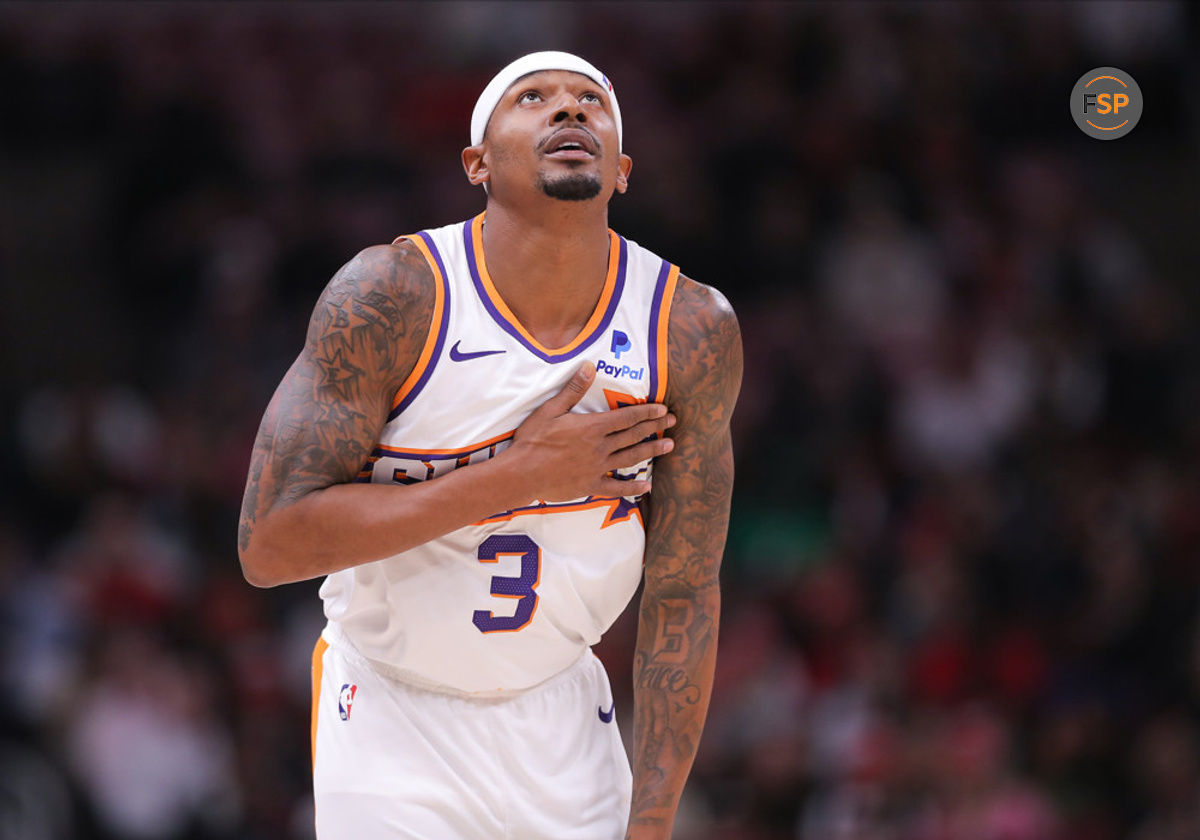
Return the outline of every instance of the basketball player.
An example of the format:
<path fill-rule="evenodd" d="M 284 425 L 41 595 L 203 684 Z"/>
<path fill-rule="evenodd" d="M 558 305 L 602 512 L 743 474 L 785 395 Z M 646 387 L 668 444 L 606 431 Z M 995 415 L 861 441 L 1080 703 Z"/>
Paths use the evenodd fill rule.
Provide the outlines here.
<path fill-rule="evenodd" d="M 719 611 L 718 568 L 726 533 L 732 474 L 729 422 L 741 378 L 741 338 L 725 298 L 607 227 L 607 201 L 628 187 L 632 160 L 622 153 L 622 120 L 612 85 L 593 65 L 568 53 L 535 53 L 503 68 L 478 98 L 462 160 L 468 180 L 486 188 L 486 211 L 472 220 L 410 235 L 361 252 L 335 275 L 315 306 L 305 345 L 267 407 L 253 452 L 240 526 L 240 557 L 246 579 L 262 587 L 326 575 L 320 591 L 328 622 L 314 653 L 313 759 L 317 833 L 324 840 L 388 838 L 598 840 L 668 837 L 704 724 L 713 675 Z M 627 605 L 645 573 L 636 656 L 632 770 L 617 732 L 610 683 L 590 648 Z"/>

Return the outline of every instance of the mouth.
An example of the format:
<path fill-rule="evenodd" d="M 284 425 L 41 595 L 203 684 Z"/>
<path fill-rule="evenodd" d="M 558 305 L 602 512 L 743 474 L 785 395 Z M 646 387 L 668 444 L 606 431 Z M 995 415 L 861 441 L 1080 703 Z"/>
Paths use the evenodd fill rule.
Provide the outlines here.
<path fill-rule="evenodd" d="M 563 129 L 550 136 L 542 145 L 543 154 L 547 157 L 564 160 L 586 160 L 594 158 L 599 146 L 591 134 L 581 129 Z"/>

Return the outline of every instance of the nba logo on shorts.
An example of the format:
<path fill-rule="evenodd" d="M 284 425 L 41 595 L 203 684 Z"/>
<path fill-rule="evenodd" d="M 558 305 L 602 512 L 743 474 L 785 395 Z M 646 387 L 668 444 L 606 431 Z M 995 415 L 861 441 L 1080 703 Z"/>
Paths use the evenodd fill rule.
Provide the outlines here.
<path fill-rule="evenodd" d="M 622 353 L 631 349 L 632 345 L 628 337 L 624 332 L 617 330 L 613 330 L 611 346 L 610 350 L 615 354 L 618 359 L 620 358 Z"/>
<path fill-rule="evenodd" d="M 344 684 L 341 689 L 339 695 L 339 714 L 342 720 L 344 721 L 349 719 L 354 698 L 357 688 L 355 684 Z"/>

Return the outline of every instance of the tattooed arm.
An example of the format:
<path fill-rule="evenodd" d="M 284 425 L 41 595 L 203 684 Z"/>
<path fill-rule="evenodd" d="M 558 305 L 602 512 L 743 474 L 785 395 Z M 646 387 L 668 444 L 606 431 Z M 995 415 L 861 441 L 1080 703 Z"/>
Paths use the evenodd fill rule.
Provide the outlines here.
<path fill-rule="evenodd" d="M 512 445 L 497 457 L 430 481 L 395 486 L 351 483 L 374 447 L 389 412 L 391 400 L 418 360 L 431 324 L 435 295 L 432 274 L 422 254 L 409 243 L 367 248 L 335 275 L 314 308 L 304 348 L 279 385 L 265 413 L 254 446 L 239 527 L 239 553 L 245 578 L 255 585 L 268 586 L 310 578 L 393 555 L 501 511 L 535 500 L 643 492 L 649 485 L 631 489 L 605 473 L 669 451 L 667 442 L 640 443 L 650 434 L 661 431 L 673 420 L 662 406 L 642 405 L 589 416 L 568 413 L 590 386 L 595 371 L 582 366 L 560 393 L 535 410 L 517 431 Z"/>
<path fill-rule="evenodd" d="M 712 289 L 680 276 L 670 316 L 668 404 L 677 417 L 674 455 L 655 464 L 648 525 L 644 586 L 634 667 L 635 706 L 633 757 L 633 797 L 627 840 L 669 838 L 678 803 L 695 755 L 708 708 L 716 656 L 720 600 L 718 572 L 726 535 L 733 476 L 733 463 L 729 424 L 742 375 L 741 341 L 736 319 L 725 298 Z"/>

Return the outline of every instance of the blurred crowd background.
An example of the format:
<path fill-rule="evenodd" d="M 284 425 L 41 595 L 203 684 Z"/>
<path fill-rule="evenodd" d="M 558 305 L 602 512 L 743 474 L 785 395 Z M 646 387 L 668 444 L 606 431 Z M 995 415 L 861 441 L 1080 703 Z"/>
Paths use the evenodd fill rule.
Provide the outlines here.
<path fill-rule="evenodd" d="M 251 444 L 270 393 L 300 347 L 311 304 L 335 269 L 366 245 L 471 216 L 483 205 L 458 164 L 475 96 L 500 65 L 529 50 L 561 47 L 588 56 L 615 81 L 635 165 L 630 193 L 613 201 L 612 226 L 723 290 L 739 311 L 747 370 L 735 427 L 738 475 L 728 552 L 718 677 L 707 731 L 679 817 L 678 840 L 1196 840 L 1200 833 L 1200 238 L 1196 233 L 1200 120 L 1190 98 L 1200 80 L 1198 10 L 1184 3 L 861 4 L 428 3 L 424 4 L 0 4 L 0 790 L 0 840 L 300 840 L 311 837 L 308 661 L 322 622 L 315 582 L 257 591 L 241 579 L 234 537 Z M 1083 72 L 1107 64 L 1130 71 L 1146 96 L 1143 120 L 1125 139 L 1087 139 L 1069 117 L 1068 94 Z M 628 740 L 634 615 L 627 612 L 602 643 Z"/>

